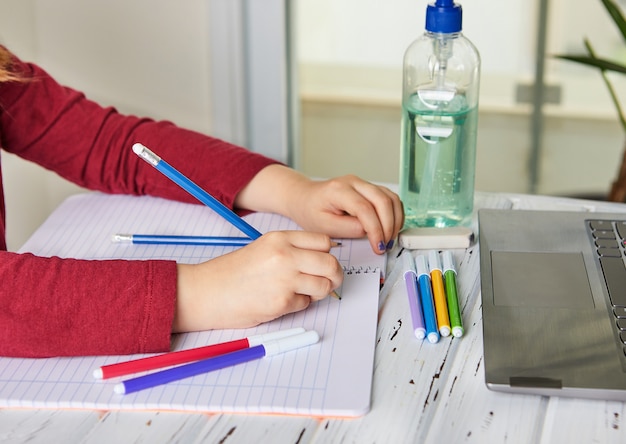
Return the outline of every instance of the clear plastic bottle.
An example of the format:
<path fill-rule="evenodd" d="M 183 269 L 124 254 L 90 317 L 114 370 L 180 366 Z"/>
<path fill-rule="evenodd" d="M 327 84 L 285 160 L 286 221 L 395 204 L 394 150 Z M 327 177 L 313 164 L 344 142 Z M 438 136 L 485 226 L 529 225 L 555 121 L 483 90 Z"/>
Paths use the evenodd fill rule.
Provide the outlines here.
<path fill-rule="evenodd" d="M 462 8 L 452 0 L 436 0 L 427 7 L 425 33 L 408 47 L 404 55 L 402 105 L 403 109 L 399 192 L 405 208 L 405 227 L 442 227 L 468 224 L 473 209 L 480 70 L 480 56 L 473 44 L 462 34 Z"/>

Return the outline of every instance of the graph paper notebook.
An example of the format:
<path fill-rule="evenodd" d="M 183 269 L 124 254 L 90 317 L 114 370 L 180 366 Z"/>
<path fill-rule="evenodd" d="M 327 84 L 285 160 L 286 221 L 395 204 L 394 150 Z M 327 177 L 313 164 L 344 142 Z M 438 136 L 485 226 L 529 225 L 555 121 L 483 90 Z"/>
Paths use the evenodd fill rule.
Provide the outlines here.
<path fill-rule="evenodd" d="M 332 250 L 344 268 L 345 278 L 340 292 L 342 300 L 329 297 L 312 305 L 306 310 L 251 329 L 239 330 L 221 330 L 176 335 L 172 342 L 175 350 L 191 348 L 242 338 L 252 335 L 300 326 L 317 331 L 322 339 L 318 344 L 295 351 L 175 382 L 129 395 L 114 394 L 113 387 L 120 379 L 95 381 L 92 371 L 100 366 L 149 355 L 32 359 L 0 358 L 0 407 L 116 409 L 150 409 L 207 412 L 275 413 L 323 416 L 360 416 L 369 411 L 377 319 L 379 281 L 385 258 L 372 253 L 367 240 L 342 240 L 342 246 Z M 113 243 L 110 237 L 116 233 L 150 233 L 161 234 L 239 236 L 239 232 L 209 209 L 201 205 L 183 204 L 150 197 L 115 196 L 94 193 L 70 197 L 47 220 L 22 249 L 39 255 L 94 259 L 168 259 L 188 263 L 197 263 L 230 252 L 234 247 L 136 245 Z M 257 213 L 246 216 L 246 220 L 261 232 L 298 228 L 291 220 L 273 214 Z"/>

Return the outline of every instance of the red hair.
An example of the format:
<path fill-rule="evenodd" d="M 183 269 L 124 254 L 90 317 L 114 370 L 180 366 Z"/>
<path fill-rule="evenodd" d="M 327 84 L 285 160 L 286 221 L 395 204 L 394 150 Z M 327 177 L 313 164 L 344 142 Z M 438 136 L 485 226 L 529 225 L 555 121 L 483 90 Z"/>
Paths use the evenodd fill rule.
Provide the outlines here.
<path fill-rule="evenodd" d="M 19 80 L 21 80 L 20 74 L 13 70 L 13 57 L 11 53 L 4 47 L 0 46 L 0 82 Z"/>

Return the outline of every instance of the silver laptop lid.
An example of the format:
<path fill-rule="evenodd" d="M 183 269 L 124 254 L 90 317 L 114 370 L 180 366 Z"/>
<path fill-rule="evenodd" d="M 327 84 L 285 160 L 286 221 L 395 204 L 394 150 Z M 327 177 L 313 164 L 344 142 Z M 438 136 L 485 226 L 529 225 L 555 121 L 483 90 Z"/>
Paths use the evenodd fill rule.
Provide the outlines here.
<path fill-rule="evenodd" d="M 626 361 L 613 318 L 613 307 L 608 303 L 606 287 L 591 235 L 586 228 L 588 219 L 620 218 L 613 214 L 508 210 L 479 210 L 479 229 L 485 370 L 486 383 L 490 389 L 511 392 L 626 400 Z"/>

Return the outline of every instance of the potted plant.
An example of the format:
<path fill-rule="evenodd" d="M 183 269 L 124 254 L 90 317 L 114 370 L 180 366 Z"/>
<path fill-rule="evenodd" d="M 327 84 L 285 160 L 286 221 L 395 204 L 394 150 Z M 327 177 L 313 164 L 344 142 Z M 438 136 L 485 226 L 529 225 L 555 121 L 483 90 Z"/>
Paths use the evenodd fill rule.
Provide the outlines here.
<path fill-rule="evenodd" d="M 607 75 L 607 71 L 611 71 L 626 74 L 626 65 L 618 62 L 598 57 L 587 37 L 583 39 L 587 54 L 585 55 L 556 55 L 555 57 L 560 59 L 567 60 L 582 64 L 599 69 L 605 83 L 618 113 L 619 121 L 625 134 L 626 134 L 626 120 L 621 106 L 612 83 Z M 616 178 L 613 182 L 608 197 L 608 201 L 621 202 L 626 202 L 626 143 L 623 150 L 622 162 Z M 612 0 L 601 0 L 605 8 L 611 17 L 618 29 L 625 43 L 626 43 L 626 20 L 617 4 Z"/>

